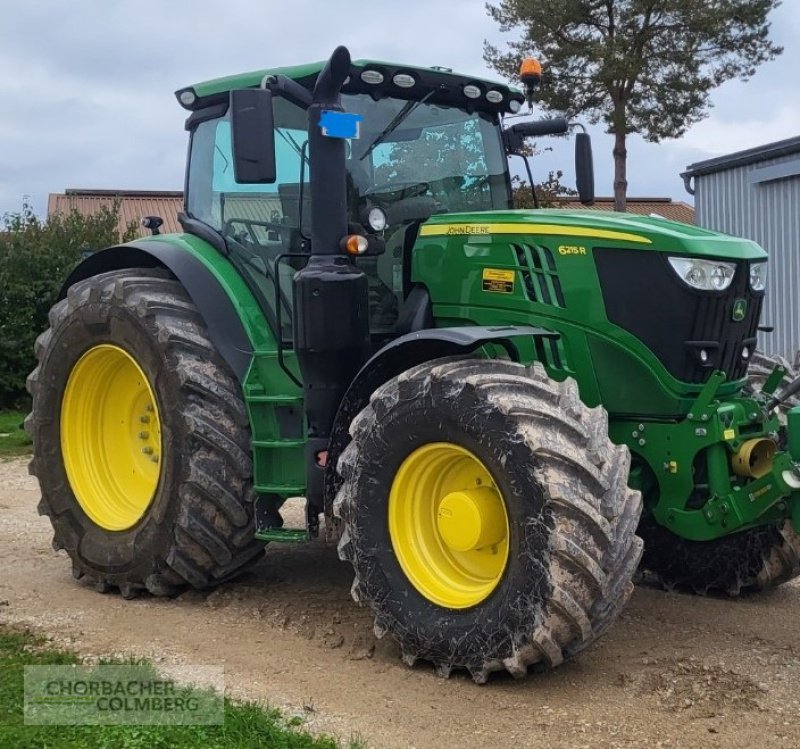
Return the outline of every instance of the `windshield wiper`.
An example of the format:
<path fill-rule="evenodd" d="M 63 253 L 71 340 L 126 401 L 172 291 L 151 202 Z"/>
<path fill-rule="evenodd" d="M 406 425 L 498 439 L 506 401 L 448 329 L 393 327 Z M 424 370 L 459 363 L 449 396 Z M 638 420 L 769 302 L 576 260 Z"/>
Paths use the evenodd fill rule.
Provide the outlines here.
<path fill-rule="evenodd" d="M 417 101 L 409 100 L 372 142 L 366 151 L 359 159 L 362 160 L 369 156 L 375 148 L 386 140 L 391 134 L 415 109 L 426 101 L 434 94 L 433 90 Z"/>

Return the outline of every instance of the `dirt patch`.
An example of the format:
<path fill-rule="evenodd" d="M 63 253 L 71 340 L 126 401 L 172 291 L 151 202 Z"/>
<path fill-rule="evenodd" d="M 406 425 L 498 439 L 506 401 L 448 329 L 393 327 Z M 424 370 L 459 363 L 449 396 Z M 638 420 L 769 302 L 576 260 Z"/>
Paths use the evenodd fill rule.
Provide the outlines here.
<path fill-rule="evenodd" d="M 732 601 L 639 588 L 615 627 L 592 649 L 558 670 L 519 681 L 500 675 L 481 688 L 461 674 L 441 681 L 427 665 L 406 669 L 393 642 L 374 639 L 370 614 L 350 600 L 351 571 L 325 543 L 270 547 L 266 559 L 241 579 L 209 594 L 187 593 L 172 601 L 147 597 L 127 602 L 115 594 L 101 595 L 86 583 L 73 581 L 67 556 L 52 552 L 50 522 L 37 516 L 38 490 L 21 460 L 0 463 L 0 621 L 27 624 L 88 655 L 139 655 L 161 663 L 224 664 L 228 689 L 234 695 L 267 701 L 305 719 L 309 726 L 347 738 L 360 733 L 372 747 L 484 748 L 488 745 L 609 749 L 637 747 L 728 747 L 800 747 L 800 651 L 797 647 L 800 588 L 793 583 L 761 596 Z"/>
<path fill-rule="evenodd" d="M 665 659 L 642 659 L 642 670 L 638 676 L 622 675 L 619 682 L 630 692 L 643 692 L 652 694 L 661 709 L 673 712 L 691 711 L 691 717 L 716 717 L 728 711 L 743 712 L 762 709 L 763 697 L 771 691 L 765 682 L 759 682 L 722 663 L 705 661 L 693 656 L 673 662 Z"/>

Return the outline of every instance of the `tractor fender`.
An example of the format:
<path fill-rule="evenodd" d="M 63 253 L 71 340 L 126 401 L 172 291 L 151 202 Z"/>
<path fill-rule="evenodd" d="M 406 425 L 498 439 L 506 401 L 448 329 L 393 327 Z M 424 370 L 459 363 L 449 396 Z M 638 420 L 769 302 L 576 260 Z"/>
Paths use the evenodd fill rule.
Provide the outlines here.
<path fill-rule="evenodd" d="M 171 243 L 162 241 L 149 241 L 145 239 L 123 245 L 113 246 L 90 255 L 75 267 L 61 288 L 59 299 L 64 298 L 70 286 L 89 277 L 109 271 L 131 268 L 163 267 L 169 270 L 183 286 L 205 322 L 212 342 L 238 379 L 243 383 L 252 358 L 253 346 L 236 310 L 227 293 L 201 260 L 190 253 Z"/>
<path fill-rule="evenodd" d="M 462 327 L 422 329 L 396 338 L 374 354 L 358 372 L 349 386 L 339 406 L 330 437 L 324 483 L 325 512 L 330 515 L 332 503 L 340 482 L 336 470 L 336 462 L 350 440 L 349 427 L 353 419 L 367 404 L 373 392 L 382 385 L 402 372 L 424 362 L 437 358 L 469 354 L 488 343 L 494 343 L 503 346 L 513 361 L 519 359 L 513 339 L 519 337 L 558 338 L 559 334 L 542 328 L 529 326 L 466 326 Z"/>

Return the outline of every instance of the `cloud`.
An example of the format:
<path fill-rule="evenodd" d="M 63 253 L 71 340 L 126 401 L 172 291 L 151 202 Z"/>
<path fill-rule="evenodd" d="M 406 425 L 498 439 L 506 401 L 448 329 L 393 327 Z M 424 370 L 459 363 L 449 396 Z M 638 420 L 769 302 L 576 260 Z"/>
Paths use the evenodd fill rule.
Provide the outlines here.
<path fill-rule="evenodd" d="M 19 209 L 22 195 L 30 195 L 38 212 L 45 212 L 47 193 L 70 187 L 173 189 L 182 187 L 186 140 L 183 125 L 185 114 L 174 100 L 173 91 L 190 83 L 242 71 L 327 58 L 336 44 L 347 43 L 355 57 L 408 61 L 420 65 L 441 65 L 474 75 L 494 77 L 482 61 L 483 39 L 502 43 L 503 37 L 479 0 L 407 0 L 401 3 L 305 0 L 271 0 L 257 4 L 249 0 L 116 0 L 102 3 L 95 0 L 29 0 L 15 3 L 0 27 L 0 213 Z M 800 27 L 786 4 L 775 18 L 776 39 L 787 46 L 787 54 L 758 73 L 750 84 L 728 84 L 713 95 L 716 107 L 710 119 L 694 127 L 683 140 L 656 146 L 631 138 L 629 172 L 630 194 L 660 194 L 686 198 L 677 175 L 689 162 L 783 136 L 799 113 L 794 103 Z M 610 136 L 594 128 L 598 193 L 610 193 L 612 169 Z M 542 158 L 535 168 L 540 174 L 550 164 L 571 170 L 571 145 L 556 140 L 554 152 Z"/>

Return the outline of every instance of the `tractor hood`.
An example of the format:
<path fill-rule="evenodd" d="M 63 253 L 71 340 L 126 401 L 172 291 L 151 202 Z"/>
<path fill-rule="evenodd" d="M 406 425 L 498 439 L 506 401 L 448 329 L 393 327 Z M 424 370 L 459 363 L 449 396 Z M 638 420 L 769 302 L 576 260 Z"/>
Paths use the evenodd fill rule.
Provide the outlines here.
<path fill-rule="evenodd" d="M 432 217 L 421 227 L 420 236 L 425 237 L 452 235 L 467 235 L 471 236 L 504 234 L 550 236 L 579 245 L 599 245 L 710 258 L 738 260 L 757 260 L 766 258 L 766 252 L 755 242 L 718 233 L 698 227 L 661 218 L 603 211 L 538 209 L 534 210 L 501 211 L 445 214 Z"/>

